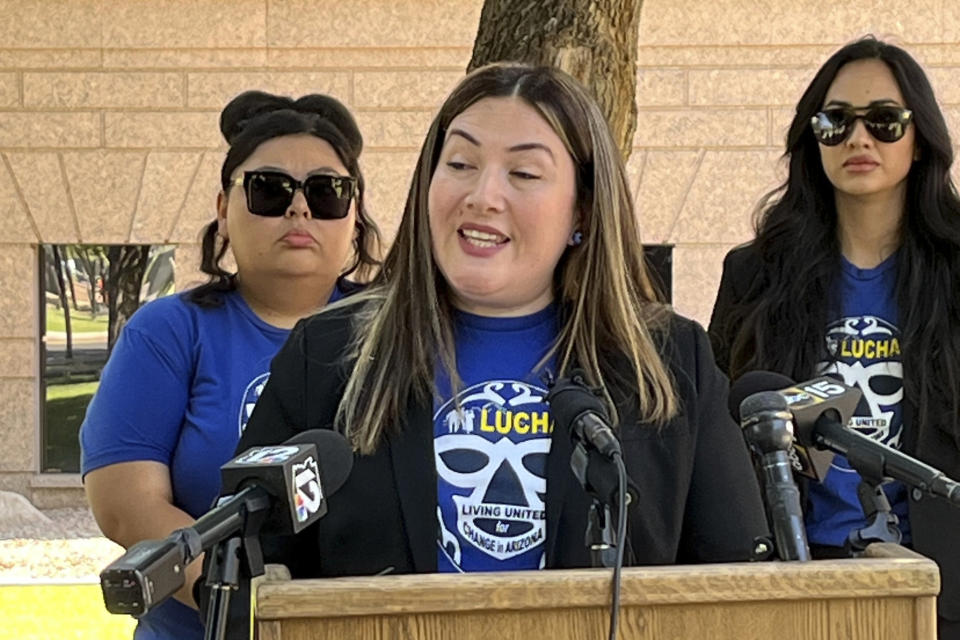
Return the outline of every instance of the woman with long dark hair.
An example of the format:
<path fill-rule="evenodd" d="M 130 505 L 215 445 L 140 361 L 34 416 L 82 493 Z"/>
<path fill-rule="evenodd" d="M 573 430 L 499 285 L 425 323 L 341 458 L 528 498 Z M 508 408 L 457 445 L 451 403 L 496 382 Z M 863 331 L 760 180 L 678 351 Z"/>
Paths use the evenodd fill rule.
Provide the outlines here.
<path fill-rule="evenodd" d="M 825 372 L 861 389 L 863 398 L 849 426 L 937 467 L 953 477 L 960 477 L 960 201 L 950 175 L 954 154 L 946 124 L 925 72 L 905 50 L 868 37 L 841 48 L 821 67 L 799 101 L 785 144 L 790 171 L 784 184 L 767 196 L 758 210 L 755 240 L 728 253 L 709 329 L 718 363 L 733 379 L 750 370 L 774 370 L 801 381 Z M 960 527 L 960 510 L 893 482 L 885 487 L 905 542 L 939 562 L 944 583 L 939 604 L 941 637 L 960 637 L 960 554 L 955 539 Z M 837 458 L 823 482 L 809 484 L 806 513 L 808 536 L 816 555 L 841 555 L 848 533 L 866 522 L 856 492 L 860 479 L 843 458 Z"/>
<path fill-rule="evenodd" d="M 364 206 L 364 185 L 358 162 L 363 140 L 352 116 L 342 104 L 330 96 L 310 95 L 295 100 L 252 90 L 234 98 L 221 113 L 221 130 L 229 146 L 222 168 L 216 218 L 204 230 L 202 270 L 210 276 L 208 284 L 146 304 L 127 323 L 108 361 L 81 428 L 82 468 L 87 495 L 98 523 L 106 536 L 127 548 L 144 539 L 164 538 L 209 510 L 220 489 L 219 467 L 231 456 L 269 374 L 269 363 L 299 319 L 352 292 L 358 285 L 344 279 L 349 274 L 362 280 L 377 263 L 379 235 Z M 134 638 L 181 640 L 204 637 L 191 589 L 201 569 L 199 561 L 188 566 L 184 589 L 140 618 Z M 229 244 L 237 271 L 222 266 Z"/>
<path fill-rule="evenodd" d="M 271 377 L 238 448 L 276 443 L 306 429 L 331 428 L 344 432 L 357 454 L 349 479 L 329 500 L 328 515 L 289 544 L 287 562 L 297 577 L 445 571 L 460 572 L 590 566 L 584 535 L 590 500 L 570 469 L 571 439 L 565 427 L 554 427 L 546 397 L 548 381 L 580 368 L 617 426 L 627 470 L 640 491 L 630 509 L 627 525 L 633 564 L 747 560 L 755 537 L 767 531 L 744 440 L 725 412 L 727 383 L 714 364 L 705 331 L 660 304 L 647 273 L 624 167 L 604 117 L 586 89 L 559 69 L 500 63 L 479 69 L 464 78 L 442 105 L 427 134 L 411 184 L 397 238 L 377 279 L 368 289 L 302 322 L 272 364 Z"/>

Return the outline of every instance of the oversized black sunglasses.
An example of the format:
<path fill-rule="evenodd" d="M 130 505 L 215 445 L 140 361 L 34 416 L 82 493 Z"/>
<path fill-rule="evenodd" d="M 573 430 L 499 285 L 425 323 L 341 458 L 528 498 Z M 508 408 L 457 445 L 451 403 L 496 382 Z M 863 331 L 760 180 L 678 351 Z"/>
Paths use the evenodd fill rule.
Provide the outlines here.
<path fill-rule="evenodd" d="M 811 120 L 812 129 L 818 141 L 825 146 L 833 146 L 841 144 L 852 135 L 856 120 L 862 119 L 869 134 L 880 142 L 891 143 L 898 141 L 903 137 L 912 118 L 912 112 L 906 108 L 890 105 L 879 105 L 868 107 L 830 107 L 816 114 Z M 860 114 L 856 113 L 865 109 L 865 113 Z"/>
<path fill-rule="evenodd" d="M 242 185 L 246 195 L 247 207 L 252 214 L 268 217 L 283 217 L 290 206 L 296 191 L 302 188 L 312 219 L 343 219 L 349 214 L 351 199 L 356 195 L 357 183 L 354 177 L 323 174 L 311 175 L 301 182 L 282 172 L 265 170 L 248 171 L 234 179 L 233 185 Z"/>

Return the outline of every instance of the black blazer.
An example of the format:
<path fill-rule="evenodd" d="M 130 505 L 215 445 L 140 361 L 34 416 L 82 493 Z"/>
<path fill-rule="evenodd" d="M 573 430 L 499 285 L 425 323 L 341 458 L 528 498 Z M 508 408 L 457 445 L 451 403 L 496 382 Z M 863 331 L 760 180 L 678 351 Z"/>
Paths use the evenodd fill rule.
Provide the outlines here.
<path fill-rule="evenodd" d="M 960 510 L 939 499 L 929 497 L 915 491 L 910 494 L 909 515 L 914 549 L 936 560 L 941 570 L 942 589 L 938 604 L 941 617 L 960 623 L 960 514 Z M 757 295 L 762 295 L 765 265 L 752 243 L 732 249 L 724 259 L 721 281 L 709 327 L 709 333 L 718 364 L 725 373 L 729 373 L 730 349 L 739 327 L 730 322 L 734 307 L 748 308 Z M 904 397 L 904 437 L 902 443 L 902 451 L 939 469 L 955 480 L 960 478 L 960 441 L 947 424 L 916 424 L 914 417 L 917 412 L 914 398 Z M 909 377 L 910 373 L 905 367 L 904 375 Z M 936 415 L 944 414 L 935 410 Z"/>
<path fill-rule="evenodd" d="M 623 422 L 619 430 L 627 470 L 639 491 L 638 500 L 631 504 L 628 528 L 636 565 L 749 560 L 754 537 L 768 534 L 762 503 L 745 444 L 726 407 L 727 380 L 716 368 L 705 331 L 693 322 L 674 316 L 660 338 L 661 352 L 675 379 L 681 414 L 661 429 L 638 422 L 635 395 L 612 389 Z M 434 572 L 437 568 L 437 488 L 431 407 L 412 401 L 373 455 L 356 455 L 353 470 L 345 485 L 328 499 L 328 515 L 292 540 L 270 541 L 265 547 L 267 561 L 287 563 L 295 577 L 362 575 L 388 571 L 394 573 Z M 352 362 L 343 362 L 344 348 L 350 338 L 351 307 L 323 313 L 300 322 L 272 364 L 271 374 L 237 449 L 282 442 L 301 430 L 331 428 Z M 590 501 L 570 470 L 571 442 L 557 429 L 547 459 L 546 566 L 572 568 L 591 564 L 583 540 Z"/>

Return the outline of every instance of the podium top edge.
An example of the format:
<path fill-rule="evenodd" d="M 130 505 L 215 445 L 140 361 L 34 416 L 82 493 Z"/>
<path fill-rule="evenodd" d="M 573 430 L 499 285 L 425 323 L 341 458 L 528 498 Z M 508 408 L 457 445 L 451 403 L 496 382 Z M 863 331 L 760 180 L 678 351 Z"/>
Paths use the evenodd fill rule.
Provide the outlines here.
<path fill-rule="evenodd" d="M 262 582 L 257 592 L 256 615 L 261 619 L 332 617 L 436 612 L 609 607 L 612 573 L 609 569 L 570 569 L 556 570 L 458 574 L 415 574 Z M 621 605 L 700 604 L 713 602 L 786 601 L 891 597 L 921 597 L 938 595 L 940 587 L 939 570 L 934 562 L 916 554 L 906 553 L 895 556 L 798 562 L 773 562 L 656 566 L 624 568 L 622 576 Z M 453 591 L 469 592 L 469 597 L 451 597 Z"/>

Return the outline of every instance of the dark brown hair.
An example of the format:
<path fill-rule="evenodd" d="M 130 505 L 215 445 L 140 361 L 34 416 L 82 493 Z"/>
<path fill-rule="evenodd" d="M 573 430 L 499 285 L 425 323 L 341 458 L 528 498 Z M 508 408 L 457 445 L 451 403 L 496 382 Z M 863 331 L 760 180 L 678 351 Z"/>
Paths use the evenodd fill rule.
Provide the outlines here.
<path fill-rule="evenodd" d="M 381 238 L 379 229 L 365 209 L 365 183 L 358 162 L 363 146 L 362 137 L 354 119 L 345 106 L 330 96 L 315 94 L 306 95 L 296 100 L 259 91 L 247 91 L 237 96 L 226 105 L 220 116 L 220 129 L 229 146 L 221 171 L 221 187 L 225 193 L 231 188 L 232 173 L 263 143 L 277 137 L 305 133 L 321 138 L 331 145 L 350 175 L 357 179 L 357 210 L 354 260 L 343 276 L 356 273 L 361 280 L 368 279 L 379 264 Z M 221 293 L 234 290 L 236 286 L 235 274 L 227 271 L 221 264 L 229 245 L 228 240 L 219 236 L 217 219 L 206 226 L 202 234 L 201 271 L 211 277 L 208 282 L 188 292 L 188 299 L 201 306 L 218 306 L 223 303 Z"/>

